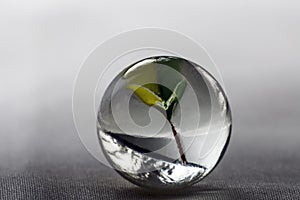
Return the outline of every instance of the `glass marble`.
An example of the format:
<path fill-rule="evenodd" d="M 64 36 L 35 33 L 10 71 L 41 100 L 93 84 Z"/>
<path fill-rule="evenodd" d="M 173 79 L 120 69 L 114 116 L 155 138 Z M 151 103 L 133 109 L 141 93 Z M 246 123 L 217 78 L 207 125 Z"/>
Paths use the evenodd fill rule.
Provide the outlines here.
<path fill-rule="evenodd" d="M 223 156 L 230 138 L 232 121 L 228 100 L 222 88 L 215 78 L 200 65 L 179 57 L 167 56 L 158 56 L 143 59 L 129 66 L 125 66 L 123 71 L 118 74 L 107 87 L 101 100 L 97 118 L 97 132 L 100 145 L 109 163 L 123 177 L 136 185 L 150 189 L 166 190 L 183 188 L 198 182 L 208 175 L 216 166 Z"/>

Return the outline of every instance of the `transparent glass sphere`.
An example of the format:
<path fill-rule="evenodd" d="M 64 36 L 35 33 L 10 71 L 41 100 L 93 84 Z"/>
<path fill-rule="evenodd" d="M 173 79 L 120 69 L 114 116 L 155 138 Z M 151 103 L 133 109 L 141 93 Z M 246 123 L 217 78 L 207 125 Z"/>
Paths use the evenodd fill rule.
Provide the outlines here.
<path fill-rule="evenodd" d="M 225 94 L 218 82 L 205 70 L 200 66 L 183 58 L 166 56 L 158 56 L 141 60 L 127 67 L 115 77 L 106 90 L 102 98 L 98 113 L 98 137 L 105 156 L 113 168 L 126 179 L 135 184 L 143 187 L 162 190 L 186 187 L 199 181 L 209 174 L 219 162 L 225 151 L 229 141 L 231 130 L 231 111 Z"/>

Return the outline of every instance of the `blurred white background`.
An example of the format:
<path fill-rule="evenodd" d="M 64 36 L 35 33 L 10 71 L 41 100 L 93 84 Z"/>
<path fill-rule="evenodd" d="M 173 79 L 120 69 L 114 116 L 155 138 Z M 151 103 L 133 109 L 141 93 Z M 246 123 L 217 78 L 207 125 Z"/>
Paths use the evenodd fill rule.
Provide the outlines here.
<path fill-rule="evenodd" d="M 300 86 L 300 2 L 290 0 L 284 1 L 269 0 L 237 1 L 173 1 L 169 0 L 135 1 L 64 1 L 60 0 L 36 1 L 19 1 L 5 0 L 0 2 L 0 161 L 0 168 L 15 167 L 23 167 L 36 162 L 75 158 L 85 150 L 78 137 L 73 123 L 72 112 L 72 91 L 76 75 L 82 62 L 96 46 L 108 38 L 123 31 L 144 27 L 160 27 L 175 30 L 193 38 L 205 47 L 220 69 L 233 112 L 234 127 L 230 151 L 244 151 L 263 148 L 271 153 L 274 149 L 284 152 L 292 151 L 299 152 Z"/>

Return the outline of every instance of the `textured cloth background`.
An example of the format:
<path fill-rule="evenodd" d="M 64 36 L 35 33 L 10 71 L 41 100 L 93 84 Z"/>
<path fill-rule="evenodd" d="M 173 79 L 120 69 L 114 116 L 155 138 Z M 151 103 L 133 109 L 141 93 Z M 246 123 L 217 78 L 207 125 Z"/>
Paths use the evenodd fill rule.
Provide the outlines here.
<path fill-rule="evenodd" d="M 43 162 L 39 162 L 31 164 L 21 170 L 11 171 L 13 170 L 2 171 L 0 175 L 0 199 L 219 199 L 246 199 L 276 199 L 280 200 L 289 199 L 300 199 L 299 153 L 295 151 L 283 152 L 273 149 L 249 147 L 245 146 L 239 151 L 235 151 L 230 148 L 220 165 L 209 176 L 199 183 L 191 187 L 181 191 L 161 194 L 154 191 L 146 191 L 138 187 L 133 185 L 122 178 L 113 170 L 103 166 L 93 159 L 86 153 L 73 157 L 65 158 L 65 160 L 52 160 L 51 163 Z"/>

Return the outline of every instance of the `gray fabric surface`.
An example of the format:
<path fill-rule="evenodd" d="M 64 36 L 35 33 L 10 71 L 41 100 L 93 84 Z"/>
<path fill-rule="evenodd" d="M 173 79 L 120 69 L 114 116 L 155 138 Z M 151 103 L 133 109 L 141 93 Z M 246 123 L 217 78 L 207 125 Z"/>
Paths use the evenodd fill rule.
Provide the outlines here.
<path fill-rule="evenodd" d="M 244 150 L 238 151 L 231 148 L 215 171 L 202 181 L 194 186 L 181 191 L 161 194 L 154 191 L 146 191 L 138 187 L 133 185 L 122 178 L 114 171 L 100 164 L 86 153 L 56 161 L 29 164 L 26 168 L 10 170 L 6 169 L 1 171 L 0 180 L 1 190 L 0 188 L 1 199 L 276 199 L 280 200 L 287 199 L 300 199 L 299 154 L 294 151 L 285 152 L 268 148 L 254 148 L 253 151 L 247 151 L 252 148 L 244 144 Z"/>

